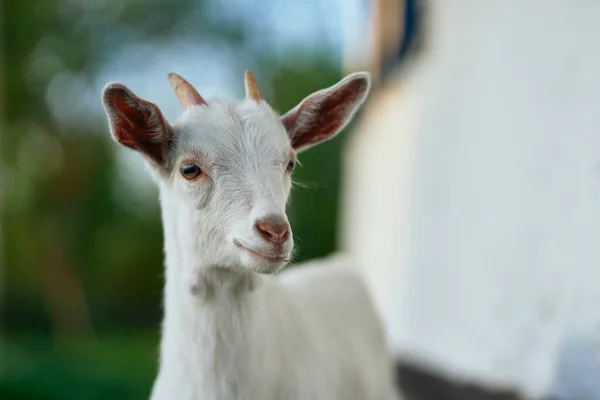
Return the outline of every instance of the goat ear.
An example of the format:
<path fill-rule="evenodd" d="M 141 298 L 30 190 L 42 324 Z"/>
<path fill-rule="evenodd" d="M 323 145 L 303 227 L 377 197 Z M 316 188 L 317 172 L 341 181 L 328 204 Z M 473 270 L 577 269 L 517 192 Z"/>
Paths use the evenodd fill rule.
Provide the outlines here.
<path fill-rule="evenodd" d="M 122 145 L 140 152 L 154 162 L 160 165 L 164 164 L 166 151 L 173 134 L 173 129 L 163 116 L 159 108 L 154 104 L 138 97 L 127 87 L 119 83 L 109 83 L 104 88 L 102 98 L 105 111 L 108 117 L 111 131 L 113 138 Z"/>
<path fill-rule="evenodd" d="M 367 97 L 370 87 L 370 75 L 366 72 L 360 72 L 349 75 L 333 86 L 316 92 L 308 96 L 294 108 L 282 116 L 281 120 L 287 131 L 293 147 L 297 151 L 301 151 L 332 138 L 346 126 Z"/>

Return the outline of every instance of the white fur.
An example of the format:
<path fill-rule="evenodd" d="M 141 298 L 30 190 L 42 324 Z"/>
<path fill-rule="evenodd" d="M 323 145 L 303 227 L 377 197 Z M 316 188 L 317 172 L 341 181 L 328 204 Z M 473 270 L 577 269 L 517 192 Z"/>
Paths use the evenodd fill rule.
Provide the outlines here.
<path fill-rule="evenodd" d="M 287 132 L 276 113 L 263 101 L 244 100 L 240 102 L 211 101 L 207 106 L 191 106 L 168 131 L 174 134 L 163 164 L 148 163 L 159 186 L 165 237 L 166 265 L 163 332 L 159 373 L 152 392 L 152 399 L 255 400 L 395 399 L 396 395 L 392 379 L 392 366 L 383 332 L 366 289 L 355 268 L 341 255 L 275 276 L 263 274 L 278 272 L 285 264 L 281 261 L 268 261 L 243 248 L 239 244 L 267 255 L 291 254 L 293 243 L 291 238 L 277 248 L 262 238 L 253 225 L 268 214 L 284 217 L 292 180 L 285 167 L 295 155 Z M 192 162 L 202 167 L 203 173 L 197 180 L 185 180 L 179 171 L 181 163 Z M 344 105 L 340 129 L 347 123 L 364 99 L 368 90 L 368 76 L 365 91 L 352 104 Z M 355 74 L 328 90 L 333 90 L 352 79 L 365 79 L 365 74 Z"/>
<path fill-rule="evenodd" d="M 345 258 L 338 257 L 286 272 L 279 277 L 249 273 L 245 275 L 226 270 L 202 271 L 204 281 L 200 296 L 191 296 L 185 283 L 177 288 L 174 284 L 167 289 L 167 307 L 163 333 L 161 366 L 151 399 L 322 399 L 396 399 L 391 380 L 391 370 L 383 334 L 362 281 Z"/>

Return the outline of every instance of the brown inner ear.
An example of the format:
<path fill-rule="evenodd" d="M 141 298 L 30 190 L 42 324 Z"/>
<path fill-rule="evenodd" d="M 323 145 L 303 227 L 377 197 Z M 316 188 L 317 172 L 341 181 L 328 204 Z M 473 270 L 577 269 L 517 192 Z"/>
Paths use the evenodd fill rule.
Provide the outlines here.
<path fill-rule="evenodd" d="M 356 80 L 349 83 L 325 99 L 321 106 L 321 111 L 319 115 L 320 135 L 330 135 L 336 131 L 344 121 L 347 116 L 349 110 L 364 90 L 364 84 L 360 81 Z"/>
<path fill-rule="evenodd" d="M 156 106 L 151 103 L 138 99 L 134 100 L 125 98 L 120 96 L 113 96 L 112 101 L 114 110 L 121 114 L 121 117 L 115 118 L 117 122 L 114 133 L 118 141 L 122 144 L 135 150 L 142 152 L 160 164 L 164 161 L 163 152 L 166 141 L 165 135 L 170 136 L 170 131 L 162 115 Z M 132 105 L 131 101 L 135 101 L 139 104 Z"/>
<path fill-rule="evenodd" d="M 299 106 L 297 111 L 291 116 L 283 121 L 286 128 L 291 135 L 291 142 L 293 147 L 297 148 L 326 139 L 337 132 L 346 119 L 350 110 L 356 101 L 362 94 L 364 90 L 364 82 L 358 80 L 350 82 L 329 95 L 318 94 L 313 98 L 310 97 Z M 300 116 L 306 117 L 306 121 L 297 121 Z"/>

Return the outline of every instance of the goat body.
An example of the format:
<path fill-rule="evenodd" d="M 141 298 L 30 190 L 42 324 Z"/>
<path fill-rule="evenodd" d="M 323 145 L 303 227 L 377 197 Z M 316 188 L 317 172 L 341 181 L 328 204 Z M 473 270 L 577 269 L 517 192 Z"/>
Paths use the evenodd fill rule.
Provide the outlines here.
<path fill-rule="evenodd" d="M 175 312 L 166 314 L 162 346 L 163 362 L 152 396 L 152 400 L 173 399 L 302 399 L 385 399 L 396 399 L 391 382 L 391 366 L 383 332 L 372 307 L 368 293 L 360 277 L 344 256 L 337 255 L 275 276 L 260 275 L 250 272 L 220 269 L 200 270 L 193 288 L 194 297 L 186 287 L 174 292 L 167 309 Z"/>

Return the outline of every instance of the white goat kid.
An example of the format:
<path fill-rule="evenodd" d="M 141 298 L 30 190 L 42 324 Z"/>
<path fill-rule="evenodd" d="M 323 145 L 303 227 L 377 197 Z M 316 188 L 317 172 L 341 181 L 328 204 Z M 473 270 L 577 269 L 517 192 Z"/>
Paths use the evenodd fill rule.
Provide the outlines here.
<path fill-rule="evenodd" d="M 138 97 L 122 84 L 110 82 L 103 91 L 103 100 L 114 140 L 143 154 L 159 187 L 165 238 L 166 274 L 160 368 L 151 399 L 254 400 L 272 400 L 395 399 L 391 365 L 383 332 L 362 280 L 348 262 L 339 257 L 328 259 L 326 267 L 308 266 L 275 277 L 268 275 L 279 271 L 289 259 L 294 244 L 285 211 L 297 152 L 331 138 L 347 124 L 367 96 L 371 84 L 367 73 L 354 73 L 333 86 L 308 96 L 297 107 L 280 117 L 261 99 L 251 71 L 246 71 L 246 99 L 242 101 L 205 101 L 189 83 L 176 74 L 170 74 L 169 79 L 185 111 L 174 125 L 168 124 L 157 106 Z"/>

